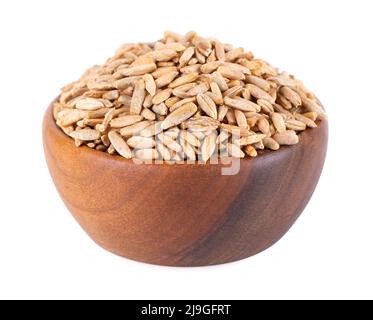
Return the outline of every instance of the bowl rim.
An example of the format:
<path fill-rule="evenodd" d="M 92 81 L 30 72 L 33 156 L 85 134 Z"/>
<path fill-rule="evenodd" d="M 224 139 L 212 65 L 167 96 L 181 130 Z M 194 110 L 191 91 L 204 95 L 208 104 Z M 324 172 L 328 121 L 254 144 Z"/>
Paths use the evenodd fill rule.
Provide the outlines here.
<path fill-rule="evenodd" d="M 79 147 L 75 147 L 74 140 L 63 132 L 57 125 L 53 115 L 53 108 L 54 104 L 58 99 L 58 97 L 51 102 L 46 111 L 44 117 L 43 126 L 51 128 L 55 133 L 61 137 L 64 137 L 71 147 L 82 150 L 93 156 L 99 156 L 105 159 L 113 161 L 136 164 L 132 159 L 127 159 L 117 154 L 111 155 L 101 151 L 90 148 L 85 145 Z M 255 161 L 262 161 L 272 155 L 283 156 L 287 153 L 292 152 L 295 148 L 300 147 L 304 144 L 302 141 L 304 136 L 309 135 L 321 128 L 329 120 L 316 121 L 318 128 L 308 128 L 298 134 L 299 140 L 298 144 L 289 146 L 285 145 L 281 146 L 281 148 L 277 150 L 270 150 L 266 149 L 262 150 L 257 150 L 258 154 L 255 158 L 248 157 L 240 158 L 240 162 L 249 163 Z M 212 166 L 229 166 L 232 162 L 222 162 L 222 158 L 218 158 L 218 163 L 212 163 L 209 161 L 206 163 L 196 161 L 192 163 L 187 163 L 184 159 L 183 163 L 172 161 L 172 163 L 168 163 L 164 161 L 160 164 L 154 163 L 154 159 L 152 162 L 145 165 L 158 165 L 156 166 L 164 165 L 172 167 L 203 166 L 203 167 Z M 233 158 L 225 158 L 229 160 Z"/>

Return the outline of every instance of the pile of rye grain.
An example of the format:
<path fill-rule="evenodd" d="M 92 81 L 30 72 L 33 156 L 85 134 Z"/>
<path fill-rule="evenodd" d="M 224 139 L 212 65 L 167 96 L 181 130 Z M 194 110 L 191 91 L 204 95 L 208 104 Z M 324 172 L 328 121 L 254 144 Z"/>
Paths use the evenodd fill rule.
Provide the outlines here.
<path fill-rule="evenodd" d="M 118 154 L 126 158 L 156 159 L 168 161 L 199 160 L 205 162 L 214 157 L 255 157 L 261 149 L 277 150 L 282 145 L 293 145 L 299 142 L 298 133 L 308 128 L 317 128 L 317 120 L 326 119 L 325 112 L 313 94 L 305 88 L 301 82 L 285 72 L 280 72 L 265 61 L 255 58 L 253 54 L 211 38 L 202 38 L 192 31 L 183 36 L 166 31 L 163 39 L 153 43 L 124 44 L 105 64 L 89 68 L 79 80 L 64 87 L 58 101 L 54 106 L 54 116 L 57 124 L 66 134 L 74 139 L 76 146 L 86 145 L 91 148 L 111 154 Z"/>

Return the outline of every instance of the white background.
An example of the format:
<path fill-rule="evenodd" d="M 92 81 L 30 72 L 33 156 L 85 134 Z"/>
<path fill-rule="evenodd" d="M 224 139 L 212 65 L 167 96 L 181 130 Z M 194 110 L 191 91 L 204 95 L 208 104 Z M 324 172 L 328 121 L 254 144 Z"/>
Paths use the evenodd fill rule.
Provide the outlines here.
<path fill-rule="evenodd" d="M 373 9 L 370 1 L 193 1 L 36 1 L 13 1 L 0 1 L 0 73 L 2 141 L 0 163 L 0 298 L 45 298 L 192 299 L 241 299 L 282 298 L 286 299 L 321 298 L 373 298 L 373 228 L 372 191 L 373 51 L 372 47 Z M 297 76 L 316 93 L 328 110 L 330 121 L 330 140 L 327 159 L 321 179 L 312 199 L 299 220 L 281 241 L 265 252 L 240 262 L 215 267 L 195 268 L 170 268 L 147 265 L 117 257 L 97 247 L 80 228 L 63 205 L 50 178 L 44 159 L 41 138 L 41 120 L 47 105 L 58 93 L 61 86 L 75 79 L 90 65 L 103 62 L 123 42 L 150 41 L 160 38 L 166 28 L 182 33 L 193 29 L 206 36 L 213 36 L 253 51 L 256 55 Z"/>

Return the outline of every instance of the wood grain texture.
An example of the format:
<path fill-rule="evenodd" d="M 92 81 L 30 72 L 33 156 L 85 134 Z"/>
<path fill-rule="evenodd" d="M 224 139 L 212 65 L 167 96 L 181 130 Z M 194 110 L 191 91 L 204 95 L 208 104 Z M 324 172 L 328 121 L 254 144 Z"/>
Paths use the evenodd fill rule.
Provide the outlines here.
<path fill-rule="evenodd" d="M 221 175 L 222 165 L 183 164 L 179 165 L 136 165 L 130 160 L 82 147 L 75 147 L 73 140 L 66 136 L 54 123 L 51 105 L 46 112 L 43 127 L 44 150 L 51 176 L 64 202 L 81 226 L 97 244 L 114 253 L 132 259 L 148 263 L 173 266 L 201 266 L 225 263 L 249 257 L 271 246 L 285 234 L 301 213 L 312 195 L 322 170 L 327 148 L 328 125 L 326 121 L 320 123 L 318 128 L 307 130 L 300 135 L 300 144 L 283 148 L 277 151 L 262 152 L 256 159 L 240 159 L 240 173 L 232 176 Z"/>

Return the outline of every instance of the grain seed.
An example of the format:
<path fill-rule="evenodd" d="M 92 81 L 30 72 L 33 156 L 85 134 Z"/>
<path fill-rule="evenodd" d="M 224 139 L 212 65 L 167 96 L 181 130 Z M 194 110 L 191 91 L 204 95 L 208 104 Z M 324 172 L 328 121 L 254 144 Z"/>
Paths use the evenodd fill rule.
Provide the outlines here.
<path fill-rule="evenodd" d="M 234 111 L 236 122 L 237 123 L 239 127 L 243 128 L 247 128 L 248 126 L 248 125 L 245 114 L 240 110 L 236 109 Z"/>
<path fill-rule="evenodd" d="M 143 78 L 145 82 L 145 87 L 148 93 L 152 96 L 154 96 L 156 92 L 157 87 L 155 82 L 154 79 L 151 74 L 145 74 L 143 77 Z"/>
<path fill-rule="evenodd" d="M 244 137 L 240 138 L 239 141 L 239 145 L 250 145 L 261 141 L 267 136 L 264 134 L 251 134 L 251 135 Z"/>
<path fill-rule="evenodd" d="M 145 149 L 154 147 L 155 145 L 156 144 L 154 139 L 150 137 L 136 136 L 131 136 L 127 141 L 128 146 L 135 149 Z"/>
<path fill-rule="evenodd" d="M 100 132 L 96 131 L 98 130 L 90 129 L 80 129 L 82 130 L 77 130 L 70 133 L 70 136 L 75 139 L 83 141 L 92 141 L 100 138 Z"/>
<path fill-rule="evenodd" d="M 227 150 L 229 155 L 235 158 L 243 158 L 245 157 L 245 153 L 237 146 L 235 144 L 229 143 L 227 145 Z"/>
<path fill-rule="evenodd" d="M 130 106 L 130 113 L 133 114 L 140 114 L 142 109 L 142 107 L 145 97 L 145 85 L 144 80 L 138 80 L 135 84 L 135 86 Z"/>
<path fill-rule="evenodd" d="M 286 130 L 286 126 L 283 118 L 280 113 L 275 112 L 271 114 L 271 119 L 275 128 L 279 133 L 287 131 Z"/>
<path fill-rule="evenodd" d="M 307 127 L 314 128 L 318 127 L 317 126 L 317 125 L 314 121 L 307 117 L 298 113 L 294 113 L 294 115 L 295 119 L 300 121 L 304 123 Z"/>
<path fill-rule="evenodd" d="M 181 68 L 187 65 L 189 61 L 193 56 L 195 51 L 195 49 L 194 47 L 190 47 L 186 49 L 180 57 L 179 62 L 179 67 Z"/>
<path fill-rule="evenodd" d="M 216 147 L 216 135 L 214 134 L 210 134 L 212 135 L 208 135 L 204 140 L 201 147 L 201 158 L 203 162 L 207 162 L 210 159 L 214 152 Z"/>
<path fill-rule="evenodd" d="M 252 134 L 249 130 L 245 128 L 241 128 L 237 126 L 233 125 L 226 124 L 222 123 L 220 126 L 221 129 L 225 130 L 231 134 L 239 136 L 244 137 L 252 135 Z"/>
<path fill-rule="evenodd" d="M 57 116 L 57 119 L 60 125 L 64 127 L 67 127 L 73 124 L 82 119 L 86 115 L 81 110 L 75 109 L 66 109 L 64 110 L 59 112 Z"/>
<path fill-rule="evenodd" d="M 109 100 L 115 100 L 119 98 L 119 91 L 117 90 L 113 90 L 105 92 L 102 96 L 102 98 Z"/>
<path fill-rule="evenodd" d="M 267 92 L 269 91 L 271 87 L 270 83 L 266 80 L 262 78 L 256 76 L 250 75 L 246 77 L 247 81 L 251 84 L 256 85 L 254 86 L 258 87 Z"/>
<path fill-rule="evenodd" d="M 158 121 L 158 122 L 153 123 L 142 130 L 141 129 L 140 136 L 147 137 L 155 136 L 159 134 L 159 133 L 163 131 L 162 125 L 162 121 Z"/>
<path fill-rule="evenodd" d="M 199 94 L 202 94 L 208 91 L 209 89 L 209 88 L 208 84 L 204 83 L 199 84 L 192 88 L 186 93 L 191 96 L 195 96 Z"/>
<path fill-rule="evenodd" d="M 154 112 L 159 115 L 167 115 L 168 111 L 168 109 L 166 105 L 164 104 L 166 103 L 159 103 L 161 104 L 154 105 L 152 108 L 153 112 Z"/>
<path fill-rule="evenodd" d="M 123 157 L 127 159 L 129 159 L 132 157 L 132 153 L 131 150 L 127 144 L 124 140 L 118 133 L 114 131 L 110 131 L 108 135 L 108 138 L 111 144 L 116 151 Z"/>
<path fill-rule="evenodd" d="M 177 109 L 183 105 L 190 102 L 196 102 L 196 98 L 194 97 L 190 98 L 187 98 L 180 100 L 172 105 L 169 110 L 171 112 L 175 111 Z"/>
<path fill-rule="evenodd" d="M 169 108 L 173 106 L 173 105 L 179 101 L 180 101 L 180 98 L 176 97 L 171 97 L 165 101 L 166 106 Z"/>
<path fill-rule="evenodd" d="M 117 118 L 115 118 L 110 121 L 110 126 L 113 128 L 120 128 L 128 126 L 140 121 L 143 120 L 143 117 L 139 115 L 127 115 Z"/>
<path fill-rule="evenodd" d="M 230 136 L 229 132 L 225 130 L 221 130 L 219 135 L 216 140 L 216 144 L 221 144 L 228 140 Z"/>
<path fill-rule="evenodd" d="M 184 153 L 188 160 L 195 161 L 196 159 L 196 155 L 194 150 L 192 146 L 185 140 L 181 140 L 180 144 L 182 148 L 183 153 Z"/>
<path fill-rule="evenodd" d="M 97 128 L 99 132 L 104 133 L 106 131 L 109 124 L 111 120 L 112 120 L 115 113 L 115 108 L 111 108 L 106 114 L 102 123 L 97 125 Z"/>
<path fill-rule="evenodd" d="M 223 65 L 223 62 L 221 61 L 213 61 L 205 64 L 201 65 L 200 70 L 202 73 L 208 74 L 213 72 L 219 68 L 219 67 Z"/>
<path fill-rule="evenodd" d="M 286 128 L 290 130 L 301 131 L 305 130 L 306 128 L 306 124 L 304 122 L 294 119 L 289 119 L 285 121 Z"/>
<path fill-rule="evenodd" d="M 189 65 L 182 68 L 180 70 L 181 73 L 186 74 L 197 72 L 198 74 L 200 71 L 200 69 L 201 65 L 199 64 L 191 64 L 193 65 Z M 191 59 L 190 62 L 192 61 Z"/>
<path fill-rule="evenodd" d="M 161 91 L 160 91 L 153 97 L 152 102 L 155 105 L 160 104 L 169 98 L 171 98 L 170 97 L 172 93 L 172 89 L 166 89 Z"/>
<path fill-rule="evenodd" d="M 165 134 L 159 134 L 158 136 L 157 134 L 157 139 L 162 143 L 169 149 L 176 152 L 180 152 L 182 149 L 181 145 L 180 145 L 171 137 Z"/>
<path fill-rule="evenodd" d="M 272 138 L 268 137 L 267 137 L 263 139 L 263 143 L 265 147 L 271 150 L 277 150 L 281 147 L 280 146 L 277 141 Z"/>
<path fill-rule="evenodd" d="M 171 71 L 171 72 L 163 74 L 163 75 L 156 79 L 155 83 L 157 88 L 161 88 L 166 86 L 170 84 L 176 77 L 179 74 L 178 71 Z"/>
<path fill-rule="evenodd" d="M 255 97 L 257 99 L 261 99 L 266 100 L 270 102 L 273 102 L 273 99 L 271 95 L 259 87 L 255 85 L 251 84 L 247 84 L 246 86 L 249 90 L 251 95 Z"/>
<path fill-rule="evenodd" d="M 319 115 L 315 112 L 307 112 L 302 114 L 303 116 L 308 118 L 312 120 L 312 121 L 316 121 L 318 116 Z"/>
<path fill-rule="evenodd" d="M 220 105 L 218 108 L 218 117 L 217 117 L 220 122 L 222 122 L 224 119 L 228 111 L 228 107 L 224 105 Z"/>
<path fill-rule="evenodd" d="M 231 50 L 225 54 L 225 61 L 226 61 L 230 62 L 235 60 L 241 56 L 244 52 L 244 49 L 242 48 L 236 48 Z"/>
<path fill-rule="evenodd" d="M 268 114 L 273 113 L 274 111 L 272 104 L 268 101 L 263 99 L 258 99 L 257 102 L 258 105 L 260 106 L 263 113 Z"/>
<path fill-rule="evenodd" d="M 223 92 L 227 90 L 228 90 L 228 86 L 225 79 L 224 78 L 221 73 L 217 72 L 213 72 L 212 75 L 213 81 L 217 83 L 221 91 Z"/>
<path fill-rule="evenodd" d="M 191 145 L 195 147 L 200 147 L 201 144 L 199 140 L 196 136 L 189 132 L 185 130 L 183 130 L 180 132 L 180 136 L 181 140 L 185 140 L 187 142 Z"/>
<path fill-rule="evenodd" d="M 156 118 L 156 114 L 149 109 L 145 108 L 144 108 L 141 113 L 140 115 L 145 119 L 148 120 L 155 120 Z"/>
<path fill-rule="evenodd" d="M 203 111 L 209 116 L 214 119 L 217 119 L 217 109 L 215 104 L 213 100 L 208 96 L 204 94 L 198 94 L 197 96 L 197 100 L 198 104 Z"/>
<path fill-rule="evenodd" d="M 141 131 L 148 127 L 152 124 L 152 122 L 147 120 L 145 120 L 136 123 L 132 125 L 128 126 L 125 127 L 120 130 L 120 134 L 125 137 L 133 136 L 133 135 L 137 134 Z"/>
<path fill-rule="evenodd" d="M 156 79 L 157 79 L 162 76 L 166 74 L 174 72 L 178 72 L 178 68 L 175 66 L 171 66 L 169 67 L 160 67 L 155 71 L 152 74 L 152 76 Z"/>
<path fill-rule="evenodd" d="M 286 130 L 288 131 L 280 132 L 276 133 L 273 137 L 273 139 L 281 145 L 293 145 L 298 143 L 299 142 L 299 138 L 295 132 L 296 131 L 290 130 Z"/>
<path fill-rule="evenodd" d="M 174 88 L 196 81 L 199 76 L 200 75 L 196 72 L 193 72 L 185 75 L 183 75 L 172 82 L 169 85 L 170 88 Z"/>
<path fill-rule="evenodd" d="M 153 72 L 157 67 L 155 63 L 151 63 L 149 64 L 145 64 L 132 67 L 128 68 L 129 69 L 125 69 L 120 73 L 124 76 L 135 76 L 144 75 L 144 74 Z"/>
<path fill-rule="evenodd" d="M 230 107 L 241 110 L 242 111 L 254 111 L 254 112 L 258 110 L 258 107 L 260 110 L 260 107 L 253 102 L 247 100 L 236 98 L 225 97 L 224 100 L 225 104 Z"/>
<path fill-rule="evenodd" d="M 156 147 L 158 152 L 160 156 L 163 160 L 167 161 L 171 160 L 171 154 L 168 148 L 161 143 L 162 142 L 157 141 Z"/>
<path fill-rule="evenodd" d="M 240 71 L 234 68 L 233 68 L 226 66 L 221 66 L 216 70 L 224 77 L 233 80 L 241 80 L 245 79 L 245 75 Z"/>
<path fill-rule="evenodd" d="M 219 126 L 219 121 L 207 116 L 201 116 L 199 117 L 194 117 L 189 119 L 181 124 L 184 130 L 185 129 L 190 129 L 193 133 L 198 132 L 205 132 L 212 131 L 216 130 Z"/>
<path fill-rule="evenodd" d="M 197 111 L 198 109 L 197 107 L 194 103 L 190 102 L 183 105 L 168 115 L 161 125 L 161 127 L 165 130 L 169 128 L 177 125 L 188 119 L 194 115 Z"/>
<path fill-rule="evenodd" d="M 219 61 L 225 61 L 225 53 L 224 46 L 221 42 L 217 41 L 215 41 L 215 52 L 216 56 Z"/>
<path fill-rule="evenodd" d="M 280 93 L 288 100 L 289 100 L 294 107 L 297 107 L 301 105 L 302 103 L 302 101 L 299 95 L 294 91 L 288 87 L 281 87 L 280 89 Z"/>
<path fill-rule="evenodd" d="M 236 96 L 240 95 L 243 90 L 243 87 L 241 85 L 237 85 L 230 88 L 224 92 L 224 97 L 230 97 L 232 98 Z M 244 98 L 247 100 L 249 99 Z"/>
<path fill-rule="evenodd" d="M 260 117 L 257 122 L 258 129 L 264 134 L 268 136 L 270 135 L 270 125 L 268 121 L 265 117 Z"/>
<path fill-rule="evenodd" d="M 75 105 L 76 109 L 85 110 L 90 111 L 99 109 L 105 107 L 103 103 L 99 100 L 91 98 L 86 98 L 78 101 Z"/>
<path fill-rule="evenodd" d="M 172 59 L 178 55 L 177 51 L 176 51 L 172 49 L 160 49 L 162 50 L 158 50 L 150 52 L 146 55 L 152 58 L 156 61 L 161 62 L 167 62 Z M 153 71 L 149 71 L 147 72 L 151 72 Z"/>
<path fill-rule="evenodd" d="M 256 150 L 252 145 L 248 145 L 244 147 L 244 150 L 247 155 L 251 157 L 256 157 L 258 155 Z"/>

